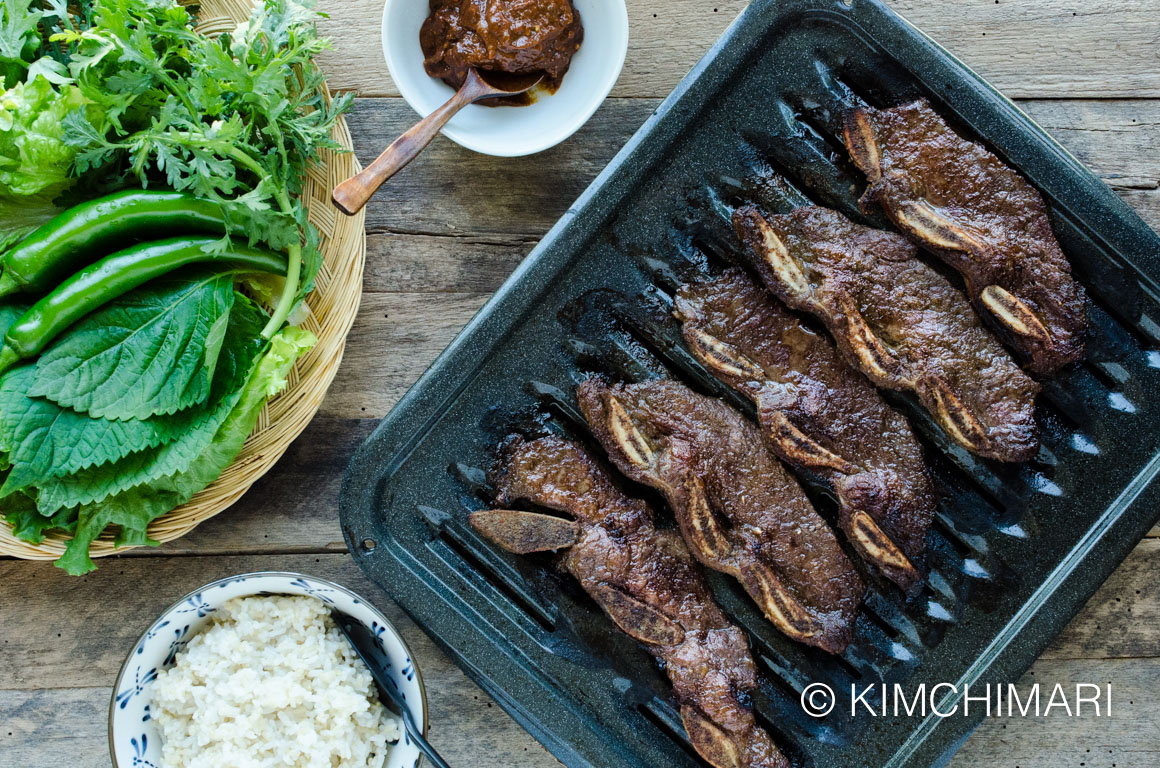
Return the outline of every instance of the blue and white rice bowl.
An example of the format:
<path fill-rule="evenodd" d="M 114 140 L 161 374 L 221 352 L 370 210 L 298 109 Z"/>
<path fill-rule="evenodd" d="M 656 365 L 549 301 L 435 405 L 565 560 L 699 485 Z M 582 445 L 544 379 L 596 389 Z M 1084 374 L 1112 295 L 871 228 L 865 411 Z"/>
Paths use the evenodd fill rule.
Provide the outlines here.
<path fill-rule="evenodd" d="M 173 667 L 177 656 L 195 635 L 210 624 L 215 614 L 231 599 L 258 596 L 285 595 L 312 597 L 363 624 L 376 638 L 375 653 L 390 682 L 400 691 L 414 719 L 426 734 L 428 719 L 427 701 L 422 679 L 407 645 L 383 614 L 360 597 L 343 586 L 320 578 L 289 572 L 259 572 L 225 578 L 211 583 L 191 593 L 169 607 L 138 640 L 122 666 L 113 690 L 109 719 L 109 742 L 114 768 L 158 768 L 161 764 L 161 733 L 150 713 L 151 690 L 159 671 Z M 417 768 L 422 757 L 419 750 L 404 733 L 389 753 L 386 768 Z"/>

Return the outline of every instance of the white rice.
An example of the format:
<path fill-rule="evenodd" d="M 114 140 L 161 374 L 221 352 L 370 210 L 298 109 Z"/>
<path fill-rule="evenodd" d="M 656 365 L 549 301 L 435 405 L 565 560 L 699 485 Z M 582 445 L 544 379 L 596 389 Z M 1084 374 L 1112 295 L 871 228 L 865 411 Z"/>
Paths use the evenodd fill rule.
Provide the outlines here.
<path fill-rule="evenodd" d="M 170 669 L 161 672 L 152 687 L 151 715 L 162 735 L 162 768 L 382 768 L 385 764 L 390 743 L 400 737 L 400 722 L 379 703 L 371 674 L 331 620 L 326 605 L 311 597 L 272 596 L 239 598 L 228 602 L 215 615 L 212 624 L 194 636 Z"/>

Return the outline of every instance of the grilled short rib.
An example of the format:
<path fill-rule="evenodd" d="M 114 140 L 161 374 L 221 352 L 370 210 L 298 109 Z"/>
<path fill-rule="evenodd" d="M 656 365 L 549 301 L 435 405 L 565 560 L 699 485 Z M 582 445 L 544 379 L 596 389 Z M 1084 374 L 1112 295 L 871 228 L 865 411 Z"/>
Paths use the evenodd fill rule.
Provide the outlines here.
<path fill-rule="evenodd" d="M 863 593 L 863 584 L 826 522 L 815 512 L 797 482 L 785 472 L 756 427 L 724 402 L 697 394 L 677 381 L 663 380 L 609 385 L 595 377 L 582 382 L 577 392 L 582 412 L 615 465 L 629 477 L 659 490 L 671 504 L 688 547 L 704 565 L 736 577 L 779 631 L 796 640 L 835 653 L 842 653 L 852 637 L 855 614 Z"/>
<path fill-rule="evenodd" d="M 696 358 L 715 375 L 756 405 L 763 430 L 777 455 L 792 466 L 815 473 L 831 486 L 840 503 L 839 525 L 858 554 L 907 592 L 919 583 L 926 538 L 936 503 L 920 445 L 905 418 L 885 404 L 876 389 L 860 374 L 845 363 L 828 337 L 806 327 L 779 301 L 737 269 L 730 269 L 714 280 L 685 285 L 678 292 L 675 304 L 685 341 Z"/>
<path fill-rule="evenodd" d="M 963 275 L 973 305 L 1026 360 L 1030 371 L 1045 376 L 1083 357 L 1087 322 L 1084 290 L 1076 280 L 1052 230 L 1042 197 L 1030 183 L 981 145 L 959 136 L 924 99 L 890 109 L 865 108 L 852 111 L 846 119 L 845 141 L 852 158 L 869 180 L 862 204 L 878 203 L 902 231 Z"/>
<path fill-rule="evenodd" d="M 756 687 L 755 667 L 744 633 L 730 622 L 713 600 L 700 569 L 676 531 L 656 530 L 651 509 L 642 501 L 627 496 L 613 484 L 605 469 L 575 443 L 555 436 L 529 441 L 516 437 L 507 443 L 495 480 L 500 505 L 524 501 L 564 513 L 571 519 L 511 510 L 482 511 L 471 514 L 471 524 L 500 546 L 518 553 L 566 548 L 559 562 L 621 629 L 661 660 L 672 683 L 691 742 L 704 759 L 717 768 L 789 768 L 789 764 L 739 697 Z"/>
<path fill-rule="evenodd" d="M 1034 456 L 1038 448 L 1038 426 L 1034 417 L 1034 400 L 1040 386 L 1022 371 L 995 337 L 985 329 L 964 296 L 945 278 L 918 258 L 917 249 L 902 236 L 858 225 L 832 209 L 810 206 L 767 218 L 749 204 L 734 211 L 733 225 L 748 247 L 753 265 L 768 288 L 793 308 L 814 314 L 827 326 L 847 360 L 883 388 L 914 392 L 928 411 L 953 439 L 980 456 L 1006 461 L 1024 461 Z"/>

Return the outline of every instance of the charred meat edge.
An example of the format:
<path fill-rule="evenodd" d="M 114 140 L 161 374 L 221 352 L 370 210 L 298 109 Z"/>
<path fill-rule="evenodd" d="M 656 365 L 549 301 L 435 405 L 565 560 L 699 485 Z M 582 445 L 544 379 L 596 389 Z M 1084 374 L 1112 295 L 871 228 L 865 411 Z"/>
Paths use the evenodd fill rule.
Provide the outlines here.
<path fill-rule="evenodd" d="M 501 506 L 524 501 L 569 515 L 565 518 L 507 508 L 473 512 L 469 521 L 487 538 L 513 553 L 565 550 L 559 561 L 621 630 L 644 645 L 651 654 L 662 660 L 678 697 L 682 720 L 694 749 L 714 768 L 789 768 L 789 763 L 738 696 L 756 687 L 755 666 L 744 634 L 729 621 L 713 600 L 699 568 L 676 532 L 656 530 L 651 510 L 644 502 L 626 496 L 614 485 L 604 469 L 577 444 L 555 436 L 529 441 L 515 436 L 508 441 L 495 478 Z"/>

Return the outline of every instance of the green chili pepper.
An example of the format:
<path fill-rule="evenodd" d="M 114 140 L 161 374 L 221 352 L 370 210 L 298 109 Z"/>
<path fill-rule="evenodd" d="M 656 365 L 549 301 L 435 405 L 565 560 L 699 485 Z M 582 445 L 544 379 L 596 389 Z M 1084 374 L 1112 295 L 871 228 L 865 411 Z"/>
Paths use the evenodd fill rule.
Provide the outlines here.
<path fill-rule="evenodd" d="M 0 351 L 0 374 L 19 361 L 36 356 L 59 334 L 84 316 L 142 284 L 182 267 L 195 264 L 211 264 L 224 266 L 223 272 L 264 272 L 286 276 L 288 263 L 286 256 L 235 242 L 227 253 L 214 253 L 207 250 L 219 241 L 214 238 L 175 238 L 137 245 L 109 256 L 88 266 L 68 279 L 36 303 L 10 327 Z"/>
<path fill-rule="evenodd" d="M 0 256 L 0 298 L 17 292 L 40 294 L 48 292 L 69 275 L 98 258 L 137 241 L 181 235 L 213 234 L 224 235 L 227 230 L 223 212 L 217 203 L 174 191 L 128 190 L 85 202 L 69 209 L 47 222 Z"/>

